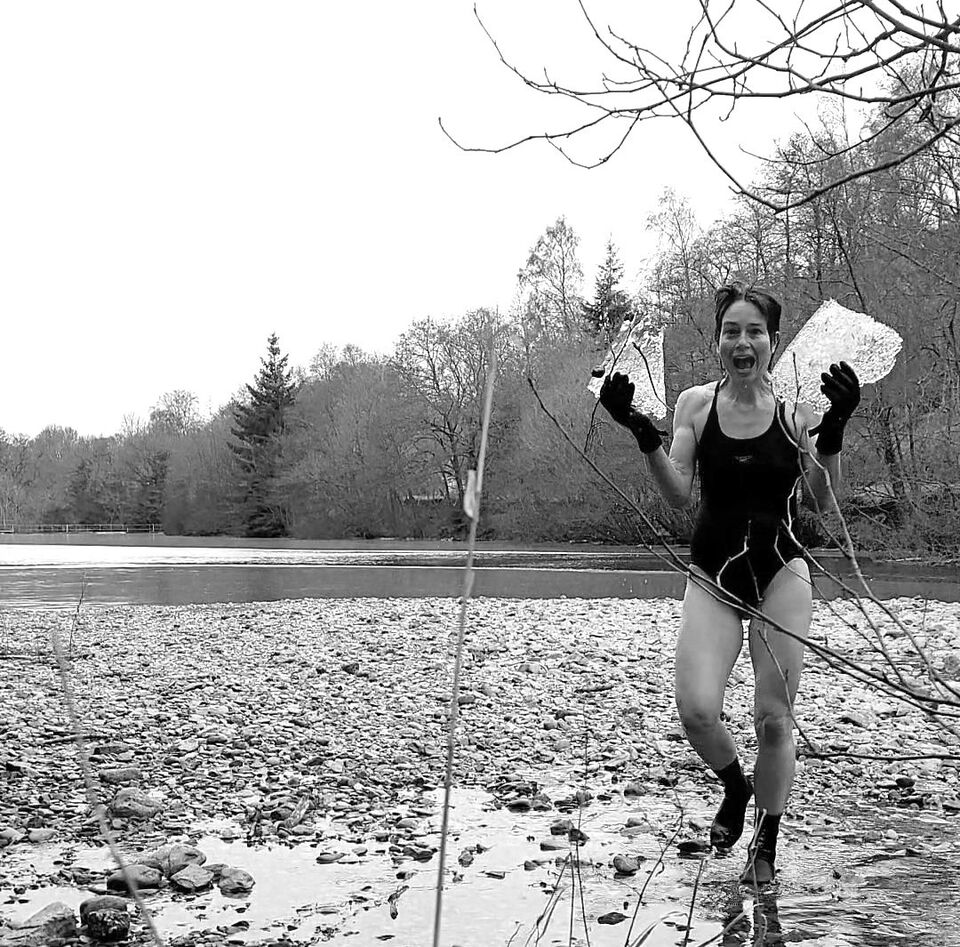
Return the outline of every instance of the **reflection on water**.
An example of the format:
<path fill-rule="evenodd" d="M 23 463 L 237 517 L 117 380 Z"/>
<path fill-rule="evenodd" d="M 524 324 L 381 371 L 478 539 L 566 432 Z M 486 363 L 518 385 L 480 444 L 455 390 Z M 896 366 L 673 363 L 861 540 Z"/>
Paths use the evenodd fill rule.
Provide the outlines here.
<path fill-rule="evenodd" d="M 111 604 L 177 604 L 268 601 L 296 598 L 347 597 L 456 597 L 462 594 L 466 553 L 462 546 L 446 547 L 386 548 L 374 543 L 368 548 L 322 548 L 245 546 L 26 544 L 0 543 L 0 604 L 36 607 L 69 607 L 76 604 L 83 585 L 85 602 Z M 681 598 L 685 578 L 648 552 L 634 549 L 486 549 L 477 552 L 474 595 L 510 598 Z M 940 601 L 960 601 L 960 587 L 954 571 L 941 574 L 936 570 L 910 575 L 874 566 L 871 587 L 879 597 L 919 596 Z M 816 580 L 821 594 L 831 597 L 838 591 L 829 580 Z"/>
<path fill-rule="evenodd" d="M 649 928 L 648 947 L 667 947 L 710 940 L 726 947 L 789 944 L 805 947 L 940 947 L 960 944 L 960 883 L 955 875 L 956 827 L 948 820 L 895 820 L 901 838 L 896 849 L 864 851 L 852 838 L 879 823 L 882 814 L 852 813 L 843 835 L 817 837 L 815 845 L 804 845 L 800 835 L 788 830 L 783 847 L 783 868 L 777 885 L 757 893 L 737 882 L 742 855 L 705 860 L 688 933 L 685 925 L 701 863 L 668 850 L 661 868 L 653 870 L 662 841 L 676 823 L 677 811 L 668 801 L 614 798 L 583 810 L 579 827 L 587 834 L 575 871 L 566 851 L 544 852 L 539 845 L 558 816 L 556 811 L 517 814 L 494 806 L 488 793 L 459 789 L 454 794 L 441 943 L 472 947 L 537 941 L 541 944 L 585 944 L 622 947 L 632 922 L 631 942 Z M 230 930 L 231 942 L 255 944 L 282 934 L 295 943 L 372 944 L 384 940 L 406 947 L 429 943 L 434 918 L 437 857 L 426 863 L 392 857 L 387 843 L 365 842 L 361 855 L 333 864 L 317 865 L 318 844 L 252 847 L 207 834 L 198 843 L 210 861 L 247 869 L 257 881 L 251 896 L 237 900 L 213 890 L 192 898 L 164 891 L 147 899 L 161 932 L 170 937 L 205 929 Z M 0 915 L 19 920 L 55 899 L 77 906 L 87 892 L 52 886 L 28 892 L 23 903 L 0 904 Z M 630 878 L 616 878 L 610 865 L 614 854 L 643 855 L 640 873 Z M 16 855 L 50 867 L 64 850 L 46 846 L 23 849 Z M 103 849 L 77 850 L 73 865 L 106 866 Z M 438 845 L 439 807 L 417 842 Z M 623 831 L 628 815 L 642 815 L 650 825 L 636 836 Z M 598 917 L 618 911 L 626 919 L 614 925 L 598 924 Z M 470 848 L 477 852 L 470 866 L 459 865 L 458 854 Z M 933 845 L 941 849 L 916 859 L 906 851 Z M 650 871 L 654 872 L 641 905 L 637 896 Z M 350 851 L 353 843 L 343 839 L 336 847 Z M 553 905 L 548 921 L 536 922 Z"/>

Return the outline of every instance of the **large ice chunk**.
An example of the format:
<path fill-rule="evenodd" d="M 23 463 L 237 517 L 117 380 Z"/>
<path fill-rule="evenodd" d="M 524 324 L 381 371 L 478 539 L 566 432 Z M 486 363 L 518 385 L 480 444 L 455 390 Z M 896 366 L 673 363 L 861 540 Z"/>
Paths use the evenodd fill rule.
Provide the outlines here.
<path fill-rule="evenodd" d="M 587 387 L 598 398 L 605 377 L 615 372 L 627 374 L 635 386 L 633 405 L 636 409 L 655 419 L 665 418 L 667 413 L 664 379 L 664 337 L 663 322 L 653 314 L 630 321 L 624 322 L 603 363 L 603 376 L 592 378 Z"/>
<path fill-rule="evenodd" d="M 778 359 L 772 371 L 774 390 L 778 396 L 792 402 L 805 401 L 821 413 L 829 407 L 829 402 L 820 391 L 821 373 L 828 371 L 831 364 L 846 360 L 856 372 L 861 384 L 873 383 L 883 378 L 892 370 L 903 341 L 896 331 L 865 314 L 852 311 L 829 298 L 815 311 Z"/>

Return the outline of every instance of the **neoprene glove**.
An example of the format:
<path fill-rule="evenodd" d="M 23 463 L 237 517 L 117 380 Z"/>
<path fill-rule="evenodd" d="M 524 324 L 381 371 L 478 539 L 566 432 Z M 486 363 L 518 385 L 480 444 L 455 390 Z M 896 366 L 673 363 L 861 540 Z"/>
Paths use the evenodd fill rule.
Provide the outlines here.
<path fill-rule="evenodd" d="M 666 433 L 657 429 L 649 417 L 635 409 L 632 405 L 635 387 L 626 374 L 615 373 L 605 379 L 600 391 L 599 398 L 601 404 L 614 421 L 630 430 L 633 434 L 642 452 L 651 454 L 659 448 Z"/>
<path fill-rule="evenodd" d="M 848 363 L 842 361 L 838 364 L 831 364 L 829 373 L 821 373 L 821 392 L 830 400 L 830 406 L 824 414 L 820 424 L 810 431 L 811 435 L 819 433 L 816 446 L 819 453 L 825 456 L 841 452 L 845 425 L 857 407 L 861 398 L 859 381 L 853 369 Z"/>

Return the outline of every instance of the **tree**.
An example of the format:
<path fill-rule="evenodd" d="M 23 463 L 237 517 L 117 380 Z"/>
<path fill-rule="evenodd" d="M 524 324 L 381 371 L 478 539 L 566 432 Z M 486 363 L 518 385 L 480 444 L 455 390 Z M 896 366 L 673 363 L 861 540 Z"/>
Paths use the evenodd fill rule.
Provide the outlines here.
<path fill-rule="evenodd" d="M 594 81 L 557 79 L 564 70 L 537 62 L 538 75 L 508 59 L 482 22 L 502 62 L 523 80 L 529 90 L 579 104 L 583 115 L 554 131 L 530 134 L 499 147 L 466 147 L 450 136 L 465 151 L 501 152 L 530 141 L 546 141 L 575 164 L 593 168 L 607 162 L 647 120 L 666 117 L 687 124 L 706 155 L 717 164 L 739 192 L 777 211 L 800 206 L 850 181 L 908 162 L 948 141 L 957 144 L 960 127 L 960 19 L 940 5 L 907 5 L 897 0 L 853 0 L 832 6 L 819 4 L 814 12 L 801 0 L 773 5 L 766 0 L 729 0 L 725 4 L 696 3 L 685 41 L 671 51 L 651 49 L 642 8 L 628 4 L 603 28 L 587 9 L 587 0 L 579 0 L 584 17 L 584 41 L 602 50 Z M 838 101 L 877 108 L 874 126 L 845 144 L 816 156 L 813 161 L 830 170 L 821 181 L 785 194 L 766 194 L 740 181 L 718 155 L 717 140 L 725 131 L 717 119 L 761 103 L 812 94 Z M 917 133 L 909 148 L 879 156 L 871 145 L 884 132 L 909 126 Z M 595 141 L 607 130 L 602 146 L 590 145 L 594 157 L 575 158 L 570 150 L 571 141 Z M 590 60 L 585 49 L 570 53 L 578 68 Z"/>
<path fill-rule="evenodd" d="M 165 484 L 168 470 L 169 451 L 161 449 L 146 450 L 133 470 L 132 494 L 130 508 L 131 521 L 139 525 L 160 526 L 163 521 Z"/>
<path fill-rule="evenodd" d="M 632 300 L 620 285 L 624 269 L 611 237 L 607 243 L 605 259 L 596 277 L 594 299 L 584 305 L 584 314 L 591 334 L 606 340 L 612 338 L 620 328 L 623 322 L 632 318 L 634 311 Z"/>
<path fill-rule="evenodd" d="M 521 295 L 521 316 L 525 337 L 541 338 L 545 341 L 578 337 L 582 330 L 582 301 L 581 290 L 583 274 L 577 254 L 579 239 L 566 221 L 562 215 L 538 238 L 517 278 Z"/>
<path fill-rule="evenodd" d="M 436 476 L 435 485 L 461 508 L 469 469 L 475 469 L 479 452 L 483 393 L 488 370 L 491 344 L 496 346 L 501 367 L 509 363 L 506 333 L 496 316 L 488 310 L 478 309 L 448 323 L 430 319 L 418 320 L 398 341 L 393 362 L 405 395 L 418 403 L 423 424 L 418 443 L 419 450 L 433 459 Z"/>
<path fill-rule="evenodd" d="M 297 391 L 292 371 L 287 368 L 288 355 L 281 355 L 277 335 L 272 333 L 268 340 L 268 349 L 253 384 L 246 384 L 246 398 L 233 404 L 234 425 L 231 430 L 234 440 L 231 446 L 235 454 L 239 476 L 239 502 L 247 536 L 278 536 L 287 534 L 287 526 L 283 500 L 277 489 L 277 480 L 281 467 L 284 436 L 288 414 L 295 402 Z"/>
<path fill-rule="evenodd" d="M 201 419 L 198 411 L 196 395 L 188 390 L 178 389 L 163 393 L 155 406 L 150 410 L 149 424 L 156 432 L 184 436 L 198 427 Z"/>

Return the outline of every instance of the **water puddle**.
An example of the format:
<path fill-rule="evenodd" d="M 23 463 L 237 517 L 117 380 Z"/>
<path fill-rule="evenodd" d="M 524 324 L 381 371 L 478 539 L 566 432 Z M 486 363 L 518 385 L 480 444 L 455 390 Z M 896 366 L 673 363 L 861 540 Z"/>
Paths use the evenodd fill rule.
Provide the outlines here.
<path fill-rule="evenodd" d="M 954 872 L 959 830 L 955 820 L 926 812 L 900 816 L 887 809 L 863 809 L 820 823 L 789 822 L 784 831 L 783 864 L 778 884 L 759 895 L 737 882 L 745 852 L 725 858 L 683 859 L 672 846 L 656 868 L 662 843 L 679 823 L 673 803 L 612 795 L 580 810 L 515 812 L 497 806 L 491 794 L 474 789 L 454 792 L 442 918 L 442 944 L 463 947 L 518 944 L 588 944 L 598 947 L 623 947 L 650 929 L 646 947 L 688 944 L 793 944 L 799 947 L 907 947 L 933 947 L 960 943 L 960 884 Z M 169 939 L 203 931 L 227 933 L 227 943 L 256 944 L 283 936 L 293 943 L 346 945 L 388 943 L 402 947 L 418 947 L 431 939 L 436 901 L 437 855 L 424 862 L 402 856 L 386 842 L 345 838 L 289 846 L 251 845 L 212 834 L 228 827 L 210 824 L 196 843 L 211 864 L 220 862 L 249 871 L 257 881 L 252 893 L 241 899 L 222 896 L 216 889 L 200 895 L 178 895 L 166 889 L 147 899 L 159 930 Z M 112 866 L 106 849 L 39 845 L 8 848 L 2 855 L 6 878 L 22 866 L 22 880 L 49 878 L 62 865 L 102 872 Z M 49 882 L 18 894 L 0 889 L 0 917 L 20 921 L 55 899 L 76 907 L 90 892 Z M 439 846 L 439 805 L 408 840 L 423 850 Z M 549 829 L 560 819 L 568 819 L 587 836 L 572 858 L 565 836 L 552 836 Z M 640 869 L 634 876 L 615 876 L 611 859 L 620 854 L 640 857 Z M 685 836 L 694 835 L 688 820 L 703 828 L 711 814 L 688 811 Z M 333 850 L 347 855 L 337 863 L 317 864 L 318 853 Z M 560 799 L 575 787 L 549 786 L 550 798 Z M 642 905 L 638 893 L 651 874 Z M 696 885 L 697 894 L 692 915 L 689 904 Z M 545 840 L 560 847 L 544 851 Z"/>

